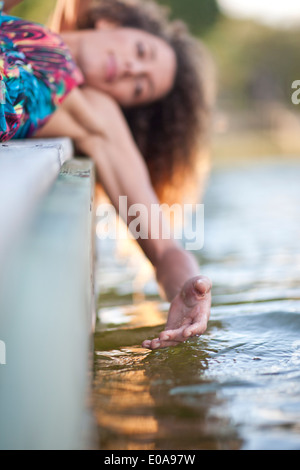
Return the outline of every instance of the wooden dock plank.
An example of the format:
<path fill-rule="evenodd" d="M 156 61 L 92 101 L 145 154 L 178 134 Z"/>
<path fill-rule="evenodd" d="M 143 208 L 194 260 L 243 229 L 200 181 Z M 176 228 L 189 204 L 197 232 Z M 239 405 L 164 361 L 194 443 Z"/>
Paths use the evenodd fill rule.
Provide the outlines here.
<path fill-rule="evenodd" d="M 6 365 L 0 366 L 0 449 L 83 449 L 87 444 L 84 440 L 87 411 L 87 400 L 90 381 L 90 367 L 94 309 L 93 278 L 94 236 L 93 209 L 94 191 L 94 166 L 88 159 L 67 161 L 62 167 L 58 177 L 43 199 L 28 231 L 6 262 L 1 265 L 1 270 L 5 272 L 0 288 L 0 339 L 6 344 Z M 51 178 L 55 177 L 56 167 Z"/>

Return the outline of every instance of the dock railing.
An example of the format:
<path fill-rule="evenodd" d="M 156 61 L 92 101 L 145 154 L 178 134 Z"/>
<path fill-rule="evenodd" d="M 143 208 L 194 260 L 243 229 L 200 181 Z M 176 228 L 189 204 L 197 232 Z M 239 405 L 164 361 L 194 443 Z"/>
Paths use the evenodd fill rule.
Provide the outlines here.
<path fill-rule="evenodd" d="M 73 159 L 72 143 L 67 139 L 37 141 L 14 141 L 0 145 L 0 410 L 0 449 L 43 449 L 80 449 L 89 447 L 92 430 L 88 406 L 92 365 L 92 344 L 94 313 L 93 261 L 94 257 L 94 169 L 90 159 Z"/>

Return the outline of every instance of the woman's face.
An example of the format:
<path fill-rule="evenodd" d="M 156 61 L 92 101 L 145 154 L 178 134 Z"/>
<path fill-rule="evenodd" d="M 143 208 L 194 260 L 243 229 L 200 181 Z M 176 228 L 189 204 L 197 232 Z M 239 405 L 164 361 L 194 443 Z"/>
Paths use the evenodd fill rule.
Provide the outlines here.
<path fill-rule="evenodd" d="M 108 23 L 99 22 L 97 30 L 86 34 L 81 44 L 78 62 L 86 79 L 86 84 L 110 95 L 121 105 L 126 107 L 149 103 L 161 98 L 167 94 L 173 87 L 177 66 L 175 52 L 164 40 L 141 30 L 116 26 Z"/>

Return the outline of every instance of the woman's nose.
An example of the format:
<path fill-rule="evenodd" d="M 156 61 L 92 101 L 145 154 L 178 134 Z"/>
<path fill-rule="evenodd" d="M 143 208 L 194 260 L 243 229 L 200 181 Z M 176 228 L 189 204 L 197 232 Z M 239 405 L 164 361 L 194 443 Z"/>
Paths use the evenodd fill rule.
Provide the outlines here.
<path fill-rule="evenodd" d="M 148 69 L 147 64 L 144 62 L 139 61 L 135 60 L 129 60 L 131 61 L 126 61 L 124 64 L 124 68 L 123 73 L 124 71 L 124 76 L 138 76 L 147 73 Z"/>

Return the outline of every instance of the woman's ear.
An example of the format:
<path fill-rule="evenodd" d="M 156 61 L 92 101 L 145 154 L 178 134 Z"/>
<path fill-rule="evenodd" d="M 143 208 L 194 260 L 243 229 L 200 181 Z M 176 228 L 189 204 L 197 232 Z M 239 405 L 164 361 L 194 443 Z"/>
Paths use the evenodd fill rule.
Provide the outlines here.
<path fill-rule="evenodd" d="M 116 22 L 106 19 L 102 18 L 104 19 L 100 19 L 95 22 L 95 29 L 100 30 L 109 30 L 114 29 L 118 27 L 118 25 Z"/>

